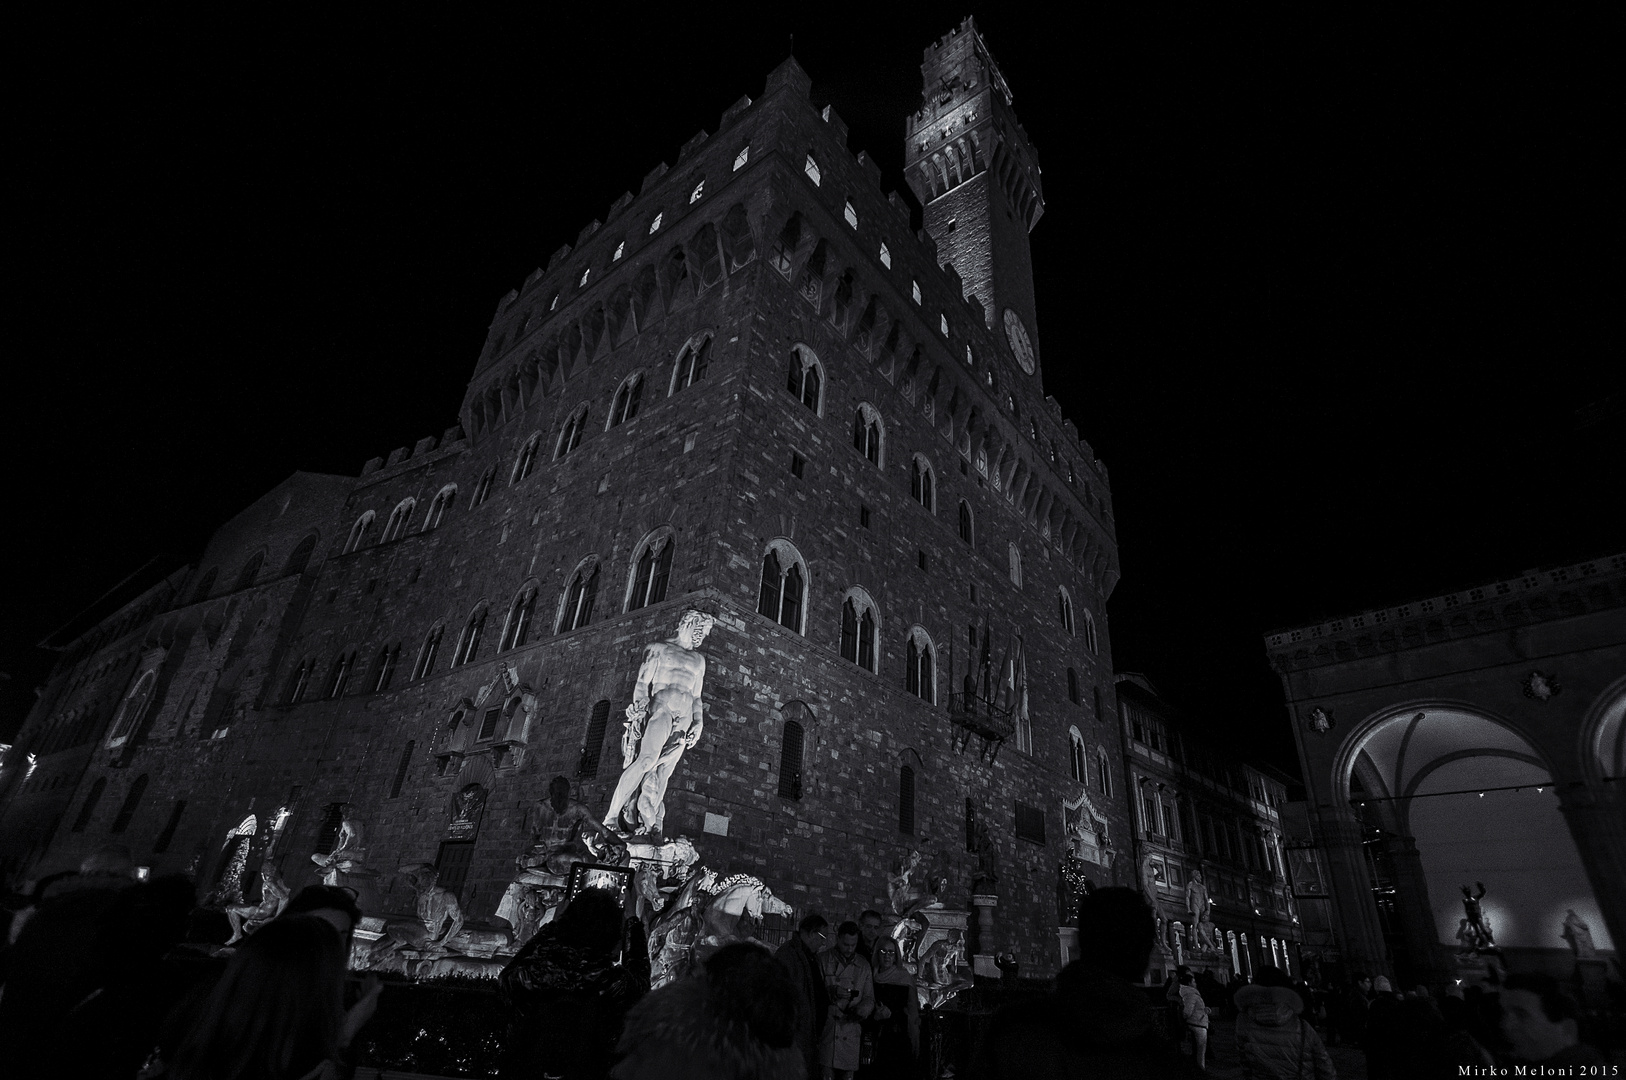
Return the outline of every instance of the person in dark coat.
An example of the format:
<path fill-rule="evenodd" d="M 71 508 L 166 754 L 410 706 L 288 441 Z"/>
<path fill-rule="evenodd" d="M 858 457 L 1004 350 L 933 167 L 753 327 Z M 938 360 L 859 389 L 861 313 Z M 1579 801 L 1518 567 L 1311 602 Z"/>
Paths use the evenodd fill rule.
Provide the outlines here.
<path fill-rule="evenodd" d="M 810 914 L 799 922 L 797 934 L 774 954 L 777 960 L 786 967 L 798 992 L 798 1012 L 796 1045 L 803 1053 L 807 1066 L 807 1076 L 814 1077 L 819 1075 L 817 1051 L 829 1008 L 828 994 L 817 954 L 828 944 L 828 921 L 820 915 Z"/>
<path fill-rule="evenodd" d="M 621 907 L 613 893 L 589 888 L 575 898 L 555 922 L 545 925 L 520 951 L 499 975 L 499 989 L 511 1012 L 501 1072 L 503 1077 L 557 1077 L 563 1080 L 601 1080 L 609 1074 L 612 1055 L 628 1011 L 649 991 L 650 967 L 642 925 L 637 919 L 622 920 Z M 623 950 L 622 963 L 615 962 L 618 946 Z"/>
<path fill-rule="evenodd" d="M 990 1024 L 965 1076 L 974 1080 L 1036 1080 L 1040 1077 L 1088 1077 L 1092 1080 L 1169 1080 L 1190 1074 L 1177 1048 L 1163 1036 L 1161 1018 L 1136 982 L 1144 976 L 1155 943 L 1156 925 L 1152 911 L 1138 891 L 1120 887 L 1096 888 L 1079 903 L 1080 957 L 1061 971 L 1054 994 L 1001 1009 Z"/>
<path fill-rule="evenodd" d="M 763 945 L 738 941 L 722 947 L 707 959 L 703 973 L 674 981 L 648 995 L 628 1014 L 620 1046 L 624 1058 L 612 1069 L 613 1080 L 806 1080 L 806 1057 L 795 1044 L 798 1014 L 798 992 L 789 973 Z"/>

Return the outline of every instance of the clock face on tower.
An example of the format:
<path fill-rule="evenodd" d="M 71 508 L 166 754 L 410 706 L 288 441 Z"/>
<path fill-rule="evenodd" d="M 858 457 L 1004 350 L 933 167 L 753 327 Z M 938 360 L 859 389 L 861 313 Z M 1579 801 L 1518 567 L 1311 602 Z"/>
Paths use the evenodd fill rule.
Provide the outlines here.
<path fill-rule="evenodd" d="M 1035 370 L 1034 352 L 1028 332 L 1021 318 L 1013 309 L 1007 308 L 1003 317 L 1004 327 L 1009 344 L 1019 364 L 1027 374 L 1032 375 Z"/>

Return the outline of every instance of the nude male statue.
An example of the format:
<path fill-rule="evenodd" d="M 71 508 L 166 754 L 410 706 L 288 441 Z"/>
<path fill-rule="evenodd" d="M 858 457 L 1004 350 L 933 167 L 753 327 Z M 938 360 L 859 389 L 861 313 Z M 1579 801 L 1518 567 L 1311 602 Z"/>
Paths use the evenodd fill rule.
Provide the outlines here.
<path fill-rule="evenodd" d="M 290 889 L 282 879 L 273 857 L 267 855 L 262 862 L 260 873 L 262 900 L 256 904 L 226 905 L 225 912 L 233 934 L 224 944 L 230 945 L 254 932 L 280 915 L 290 898 Z"/>
<path fill-rule="evenodd" d="M 568 876 L 572 863 L 623 863 L 626 855 L 626 845 L 616 836 L 603 827 L 581 803 L 571 800 L 570 781 L 565 776 L 555 776 L 550 784 L 548 801 L 542 805 L 538 830 L 529 849 L 518 858 L 521 883 L 547 885 L 557 884 L 549 876 L 563 878 Z"/>
<path fill-rule="evenodd" d="M 691 608 L 682 616 L 673 639 L 646 647 L 622 738 L 623 769 L 603 824 L 623 835 L 660 835 L 665 815 L 664 796 L 666 787 L 683 751 L 699 743 L 703 727 L 701 692 L 706 668 L 705 657 L 697 651 L 715 621 L 713 616 Z"/>

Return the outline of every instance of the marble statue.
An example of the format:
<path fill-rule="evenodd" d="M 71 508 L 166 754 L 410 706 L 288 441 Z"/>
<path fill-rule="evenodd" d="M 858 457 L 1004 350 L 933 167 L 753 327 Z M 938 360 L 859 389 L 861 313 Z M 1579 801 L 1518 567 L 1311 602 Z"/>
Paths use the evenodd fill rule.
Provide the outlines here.
<path fill-rule="evenodd" d="M 973 835 L 973 845 L 977 860 L 976 868 L 973 875 L 973 893 L 992 893 L 997 886 L 999 879 L 997 864 L 997 847 L 992 839 L 985 820 L 979 819 L 974 826 Z"/>
<path fill-rule="evenodd" d="M 281 914 L 290 897 L 290 889 L 282 879 L 273 859 L 268 855 L 262 862 L 260 871 L 261 899 L 258 904 L 228 904 L 224 910 L 232 931 L 231 935 L 225 944 L 229 945 L 254 932 Z"/>
<path fill-rule="evenodd" d="M 1597 959 L 1597 952 L 1589 925 L 1572 908 L 1568 910 L 1562 925 L 1561 937 L 1569 944 L 1575 959 L 1580 960 Z"/>
<path fill-rule="evenodd" d="M 341 824 L 333 849 L 327 854 L 311 854 L 311 860 L 317 866 L 320 880 L 324 885 L 333 886 L 341 884 L 340 876 L 365 871 L 364 828 L 359 818 L 355 816 L 353 804 L 344 804 L 341 811 Z"/>
<path fill-rule="evenodd" d="M 778 899 L 760 879 L 746 874 L 736 874 L 715 883 L 713 897 L 706 906 L 701 936 L 703 942 L 720 946 L 738 940 L 755 940 L 756 926 L 747 924 L 747 919 L 759 920 L 766 915 L 790 916 L 792 910 L 789 905 Z"/>
<path fill-rule="evenodd" d="M 549 799 L 541 806 L 541 819 L 531 844 L 519 858 L 520 880 L 532 884 L 553 885 L 553 878 L 567 878 L 573 863 L 624 864 L 627 857 L 627 846 L 621 839 L 604 827 L 584 805 L 571 799 L 570 782 L 565 776 L 555 776 L 549 785 Z M 547 876 L 546 881 L 528 879 Z"/>
<path fill-rule="evenodd" d="M 697 745 L 703 730 L 702 690 L 707 660 L 698 650 L 714 623 L 713 616 L 692 608 L 683 614 L 673 639 L 652 644 L 645 649 L 632 700 L 627 709 L 622 745 L 623 771 L 612 796 L 603 824 L 627 836 L 654 836 L 662 833 L 665 810 L 664 797 L 668 782 L 683 752 Z"/>
<path fill-rule="evenodd" d="M 437 959 L 450 951 L 450 942 L 462 929 L 464 918 L 456 897 L 447 889 L 438 884 L 438 872 L 432 865 L 418 864 L 402 868 L 402 873 L 407 875 L 416 895 L 416 920 L 390 919 L 385 922 L 383 936 L 374 948 L 371 965 L 376 968 L 391 953 L 404 948 L 416 950 L 422 958 Z"/>
<path fill-rule="evenodd" d="M 1217 930 L 1212 921 L 1210 895 L 1200 870 L 1194 870 L 1185 892 L 1185 901 L 1191 917 L 1191 941 L 1193 949 L 1213 951 L 1218 950 Z"/>
<path fill-rule="evenodd" d="M 934 881 L 928 879 L 922 856 L 919 850 L 911 850 L 889 877 L 888 895 L 894 914 L 903 917 L 924 908 L 942 906 L 935 896 Z"/>

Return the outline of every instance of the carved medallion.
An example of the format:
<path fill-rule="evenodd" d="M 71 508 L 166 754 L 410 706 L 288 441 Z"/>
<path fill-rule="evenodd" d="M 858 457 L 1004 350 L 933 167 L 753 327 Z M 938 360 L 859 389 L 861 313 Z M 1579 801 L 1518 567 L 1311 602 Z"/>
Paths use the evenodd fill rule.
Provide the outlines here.
<path fill-rule="evenodd" d="M 1311 710 L 1308 723 L 1309 729 L 1318 734 L 1326 734 L 1334 725 L 1334 721 L 1330 711 L 1317 706 Z"/>
<path fill-rule="evenodd" d="M 1526 697 L 1545 702 L 1561 694 L 1561 684 L 1556 674 L 1542 672 L 1534 669 L 1522 683 L 1523 692 Z"/>

